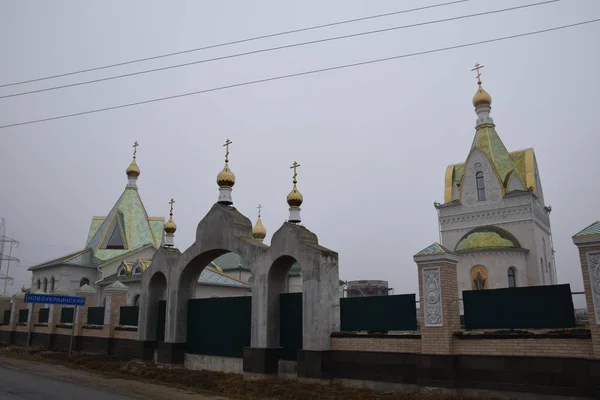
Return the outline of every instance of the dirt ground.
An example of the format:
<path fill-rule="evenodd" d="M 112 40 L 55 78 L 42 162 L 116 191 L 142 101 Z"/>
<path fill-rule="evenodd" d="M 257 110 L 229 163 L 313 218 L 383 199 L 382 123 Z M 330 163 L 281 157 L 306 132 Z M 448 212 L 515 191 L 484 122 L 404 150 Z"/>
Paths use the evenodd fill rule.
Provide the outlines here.
<path fill-rule="evenodd" d="M 205 371 L 196 371 L 179 368 L 167 368 L 108 356 L 75 354 L 69 359 L 65 353 L 29 350 L 28 354 L 23 348 L 0 348 L 0 358 L 2 363 L 58 379 L 74 381 L 98 388 L 113 391 L 142 399 L 205 400 L 228 399 L 256 400 L 260 399 L 313 400 L 456 400 L 464 398 L 455 395 L 411 393 L 389 393 L 363 389 L 348 388 L 337 384 L 323 384 L 271 379 L 257 380 L 246 380 L 242 375 Z M 478 400 L 491 400 L 495 398 L 479 396 Z"/>

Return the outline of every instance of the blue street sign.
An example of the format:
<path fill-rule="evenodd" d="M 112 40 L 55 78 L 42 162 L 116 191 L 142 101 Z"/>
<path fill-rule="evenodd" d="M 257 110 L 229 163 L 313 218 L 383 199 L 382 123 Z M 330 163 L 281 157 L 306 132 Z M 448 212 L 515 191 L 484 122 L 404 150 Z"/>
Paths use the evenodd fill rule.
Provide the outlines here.
<path fill-rule="evenodd" d="M 37 294 L 32 294 L 30 293 L 25 295 L 25 303 L 51 304 L 61 304 L 66 305 L 85 306 L 85 298 L 83 297 L 57 295 Z"/>

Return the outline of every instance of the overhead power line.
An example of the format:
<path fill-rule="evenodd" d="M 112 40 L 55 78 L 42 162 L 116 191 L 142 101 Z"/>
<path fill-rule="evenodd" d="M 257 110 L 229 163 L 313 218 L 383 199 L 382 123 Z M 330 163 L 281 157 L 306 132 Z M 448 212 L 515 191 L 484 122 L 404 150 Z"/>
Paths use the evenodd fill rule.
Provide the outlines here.
<path fill-rule="evenodd" d="M 483 12 L 459 16 L 412 24 L 356 33 L 304 42 L 262 49 L 196 61 L 178 64 L 119 75 L 63 85 L 0 96 L 0 99 L 15 97 L 37 93 L 51 91 L 117 79 L 161 71 L 193 65 L 257 54 L 269 52 L 296 47 L 304 46 L 331 41 L 387 32 L 402 29 L 428 25 L 465 19 L 517 10 L 539 6 L 557 2 L 561 0 L 548 0 L 542 2 Z"/>
<path fill-rule="evenodd" d="M 323 24 L 292 30 L 285 31 L 242 39 L 195 48 L 143 58 L 92 68 L 85 69 L 44 77 L 32 79 L 0 85 L 0 88 L 56 78 L 78 74 L 120 66 L 158 59 L 205 50 L 269 38 L 307 31 L 328 27 L 384 17 L 442 7 L 466 2 L 472 0 L 457 0 L 448 2 L 441 3 L 415 8 L 391 12 L 369 16 L 346 20 Z"/>
<path fill-rule="evenodd" d="M 593 23 L 600 22 L 600 18 L 541 30 L 539 30 L 523 33 L 486 40 L 439 48 L 435 49 L 383 58 L 347 64 L 290 74 L 249 81 L 202 90 L 158 98 L 103 108 L 51 117 L 4 125 L 0 126 L 0 129 L 43 122 L 90 114 L 162 101 L 229 89 L 239 87 L 302 76 L 372 64 L 393 60 L 418 56 L 457 49 L 529 36 Z"/>

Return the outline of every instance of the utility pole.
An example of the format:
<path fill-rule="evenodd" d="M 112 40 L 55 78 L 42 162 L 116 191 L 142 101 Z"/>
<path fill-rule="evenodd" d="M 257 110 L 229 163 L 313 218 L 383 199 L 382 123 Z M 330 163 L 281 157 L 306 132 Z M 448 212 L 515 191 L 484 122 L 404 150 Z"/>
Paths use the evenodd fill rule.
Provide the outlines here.
<path fill-rule="evenodd" d="M 16 262 L 18 267 L 20 260 L 17 258 L 12 256 L 12 248 L 17 247 L 18 249 L 19 242 L 5 235 L 6 228 L 5 225 L 5 219 L 0 217 L 0 281 L 4 280 L 3 289 L 3 293 L 6 293 L 7 286 L 10 280 L 11 286 L 14 281 L 14 279 L 9 276 L 11 262 Z M 6 272 L 2 276 L 2 272 L 4 261 L 6 261 Z M 8 244 L 9 246 L 8 257 L 5 253 L 5 245 Z"/>

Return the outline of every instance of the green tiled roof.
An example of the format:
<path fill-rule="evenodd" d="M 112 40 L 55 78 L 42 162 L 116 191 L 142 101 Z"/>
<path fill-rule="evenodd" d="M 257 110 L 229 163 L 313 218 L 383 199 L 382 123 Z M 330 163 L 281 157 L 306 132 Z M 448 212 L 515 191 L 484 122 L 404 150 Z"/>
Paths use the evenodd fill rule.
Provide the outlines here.
<path fill-rule="evenodd" d="M 95 258 L 92 253 L 91 249 L 88 248 L 68 255 L 39 264 L 29 267 L 29 270 L 44 268 L 53 266 L 66 264 L 71 265 L 77 266 L 90 267 L 94 268 L 100 265 L 101 261 Z"/>
<path fill-rule="evenodd" d="M 576 238 L 581 237 L 596 236 L 600 236 L 600 221 L 596 221 L 572 237 Z"/>
<path fill-rule="evenodd" d="M 249 270 L 245 265 L 244 267 L 241 257 L 235 253 L 231 252 L 223 255 L 213 260 L 211 264 L 216 268 L 221 270 L 225 272 L 238 271 L 241 265 L 241 270 Z M 299 264 L 295 263 L 290 269 L 289 274 L 291 276 L 298 276 L 301 272 L 301 268 Z"/>
<path fill-rule="evenodd" d="M 97 232 L 98 230 L 101 226 L 105 219 L 105 217 L 101 217 L 103 218 L 101 219 L 97 217 L 94 217 L 92 220 L 89 231 L 87 240 L 86 241 L 86 246 L 88 246 L 91 240 Z"/>
<path fill-rule="evenodd" d="M 485 127 L 478 128 L 473 142 L 472 149 L 476 148 L 482 151 L 488 158 L 493 165 L 505 186 L 507 184 L 506 179 L 510 172 L 516 169 L 514 164 L 510 155 L 493 126 L 483 126 Z"/>
<path fill-rule="evenodd" d="M 431 256 L 436 255 L 449 254 L 453 254 L 453 252 L 440 244 L 436 242 L 427 247 L 416 254 L 415 257 Z"/>
<path fill-rule="evenodd" d="M 465 235 L 461 239 L 456 246 L 455 251 L 460 251 L 477 249 L 500 248 L 521 248 L 520 244 L 513 235 L 503 229 L 492 226 L 487 226 L 474 229 Z"/>
<path fill-rule="evenodd" d="M 162 237 L 157 235 L 157 226 L 159 221 L 150 221 L 138 192 L 137 188 L 128 186 L 105 219 L 89 241 L 88 246 L 92 248 L 95 256 L 101 260 L 111 259 L 128 253 L 132 251 L 145 246 L 151 244 L 157 249 L 160 245 Z M 113 231 L 115 224 L 119 224 L 122 231 L 123 240 L 127 249 L 107 249 L 103 248 L 109 236 Z M 154 231 L 151 226 L 151 222 L 154 226 Z"/>
<path fill-rule="evenodd" d="M 164 218 L 149 218 L 136 187 L 128 185 L 106 217 L 94 217 L 91 223 L 84 250 L 30 267 L 30 270 L 64 264 L 89 267 L 97 267 L 109 261 L 117 261 L 121 257 L 128 256 L 132 253 L 151 246 L 157 248 L 161 245 L 164 222 Z M 116 224 L 121 231 L 123 243 L 126 249 L 108 249 L 104 248 L 108 239 L 112 233 Z"/>

